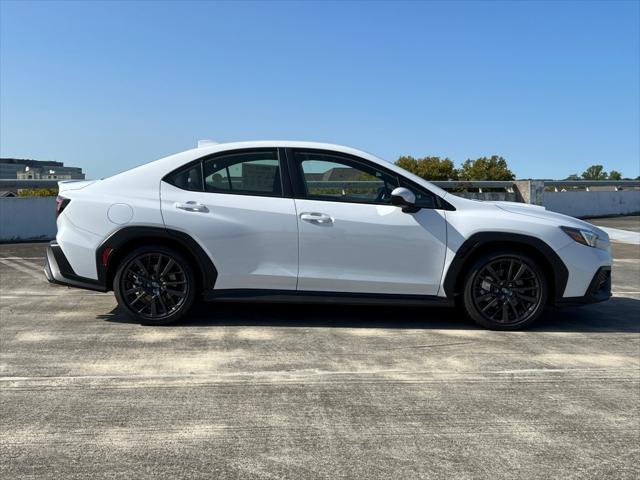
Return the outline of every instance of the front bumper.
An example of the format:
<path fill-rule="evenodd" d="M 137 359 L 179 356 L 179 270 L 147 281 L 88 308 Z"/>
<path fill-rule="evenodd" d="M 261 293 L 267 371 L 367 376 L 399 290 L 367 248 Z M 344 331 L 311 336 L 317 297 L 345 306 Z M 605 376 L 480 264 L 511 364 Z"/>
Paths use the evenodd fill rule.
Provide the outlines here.
<path fill-rule="evenodd" d="M 590 283 L 585 295 L 580 297 L 567 297 L 560 299 L 556 302 L 559 306 L 580 305 L 601 302 L 608 300 L 612 296 L 611 289 L 611 266 L 602 266 L 597 270 Z"/>
<path fill-rule="evenodd" d="M 76 275 L 63 252 L 61 248 L 56 241 L 52 241 L 47 247 L 44 271 L 47 280 L 52 283 L 103 292 L 107 291 L 106 286 L 101 282 Z"/>

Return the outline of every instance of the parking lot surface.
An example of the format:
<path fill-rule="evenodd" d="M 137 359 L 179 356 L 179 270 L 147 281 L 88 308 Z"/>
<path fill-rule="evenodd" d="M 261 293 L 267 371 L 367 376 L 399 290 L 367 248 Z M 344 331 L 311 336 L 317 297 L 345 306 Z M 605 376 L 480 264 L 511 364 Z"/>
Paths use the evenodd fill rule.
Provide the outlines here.
<path fill-rule="evenodd" d="M 640 216 L 624 216 L 622 217 L 614 217 L 604 218 L 586 219 L 590 222 L 602 227 L 614 228 L 628 230 L 626 231 L 640 232 Z"/>
<path fill-rule="evenodd" d="M 393 307 L 298 306 L 203 304 L 187 321 L 170 327 L 145 327 L 128 321 L 117 308 L 112 294 L 101 294 L 47 284 L 42 272 L 44 244 L 0 245 L 0 417 L 0 478 L 366 478 L 371 479 L 464 478 L 639 478 L 640 444 L 640 246 L 614 244 L 613 298 L 607 303 L 548 312 L 531 330 L 520 332 L 483 331 L 452 309 Z M 617 228 L 636 227 L 637 217 L 608 225 Z"/>

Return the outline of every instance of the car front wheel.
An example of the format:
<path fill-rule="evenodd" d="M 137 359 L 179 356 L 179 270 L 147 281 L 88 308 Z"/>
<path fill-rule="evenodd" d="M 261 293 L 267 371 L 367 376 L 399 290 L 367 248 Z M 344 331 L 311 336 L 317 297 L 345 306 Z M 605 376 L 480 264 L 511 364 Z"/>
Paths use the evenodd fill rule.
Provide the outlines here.
<path fill-rule="evenodd" d="M 497 330 L 514 330 L 523 328 L 534 322 L 542 313 L 546 305 L 548 292 L 548 283 L 541 269 L 535 261 L 528 256 L 513 252 L 497 252 L 480 257 L 471 267 L 465 279 L 463 298 L 465 310 L 475 322 L 487 328 Z"/>
<path fill-rule="evenodd" d="M 179 253 L 171 249 L 160 246 L 150 246 L 137 249 L 126 256 L 120 264 L 114 279 L 114 292 L 118 303 L 131 318 L 144 324 L 155 325 L 164 325 L 175 322 L 186 314 L 193 304 L 196 292 L 196 284 L 193 270 L 189 262 Z"/>

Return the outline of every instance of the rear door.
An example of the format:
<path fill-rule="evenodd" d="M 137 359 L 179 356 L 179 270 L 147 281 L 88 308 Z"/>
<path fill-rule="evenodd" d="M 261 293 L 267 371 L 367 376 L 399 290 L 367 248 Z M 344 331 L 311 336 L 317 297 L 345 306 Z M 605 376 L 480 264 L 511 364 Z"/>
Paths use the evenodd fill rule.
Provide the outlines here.
<path fill-rule="evenodd" d="M 390 200 L 391 191 L 405 180 L 371 162 L 341 153 L 313 150 L 290 150 L 289 154 L 296 190 L 296 207 L 298 214 L 299 242 L 299 269 L 298 290 L 361 293 L 436 295 L 440 284 L 446 250 L 446 226 L 443 211 L 435 209 L 435 197 L 429 192 L 416 192 L 423 208 L 414 213 L 404 213 L 401 208 L 391 205 Z"/>
<path fill-rule="evenodd" d="M 271 289 L 296 290 L 298 262 L 298 234 L 294 199 L 286 197 L 282 181 L 280 156 L 277 148 L 263 148 L 220 153 L 185 166 L 165 178 L 161 183 L 161 208 L 166 227 L 182 231 L 191 235 L 210 255 L 218 272 L 215 289 Z"/>

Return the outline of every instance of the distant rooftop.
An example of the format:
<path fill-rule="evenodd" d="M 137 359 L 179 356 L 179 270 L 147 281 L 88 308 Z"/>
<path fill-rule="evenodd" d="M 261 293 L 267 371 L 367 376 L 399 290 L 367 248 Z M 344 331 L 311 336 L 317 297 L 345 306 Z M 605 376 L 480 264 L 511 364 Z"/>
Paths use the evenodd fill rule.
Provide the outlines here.
<path fill-rule="evenodd" d="M 34 167 L 52 166 L 56 166 L 63 167 L 63 162 L 43 160 L 24 159 L 10 158 L 0 158 L 0 164 L 10 164 L 27 166 Z"/>
<path fill-rule="evenodd" d="M 0 179 L 11 180 L 61 180 L 84 179 L 85 175 L 82 171 L 82 167 L 74 167 L 64 166 L 63 162 L 43 160 L 8 158 L 0 158 Z"/>

